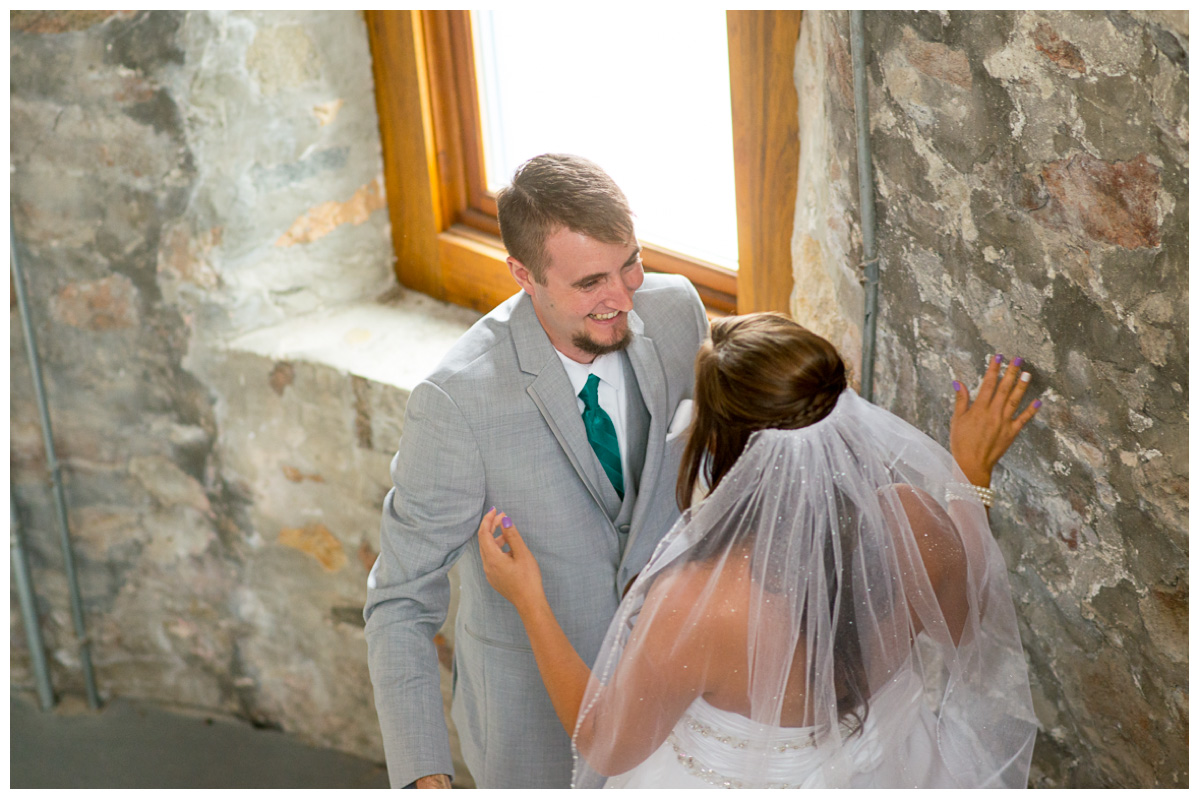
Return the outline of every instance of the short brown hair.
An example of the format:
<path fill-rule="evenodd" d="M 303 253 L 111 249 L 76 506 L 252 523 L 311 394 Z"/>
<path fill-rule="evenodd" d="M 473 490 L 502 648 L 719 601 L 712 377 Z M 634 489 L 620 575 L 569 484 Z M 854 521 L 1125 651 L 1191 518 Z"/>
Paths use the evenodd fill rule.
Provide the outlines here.
<path fill-rule="evenodd" d="M 544 285 L 547 262 L 544 242 L 562 227 L 608 244 L 633 244 L 635 240 L 632 217 L 625 195 L 611 178 L 597 164 L 578 156 L 563 154 L 544 154 L 526 161 L 517 168 L 510 185 L 497 192 L 498 215 L 502 238 L 509 255 L 526 266 L 537 282 Z"/>
<path fill-rule="evenodd" d="M 833 344 L 780 314 L 765 313 L 715 319 L 712 324 L 709 339 L 699 348 L 695 369 L 695 415 L 682 459 L 676 494 L 680 509 L 687 509 L 702 472 L 710 489 L 715 488 L 739 457 L 753 431 L 771 428 L 796 429 L 815 423 L 830 413 L 847 384 L 847 369 Z"/>

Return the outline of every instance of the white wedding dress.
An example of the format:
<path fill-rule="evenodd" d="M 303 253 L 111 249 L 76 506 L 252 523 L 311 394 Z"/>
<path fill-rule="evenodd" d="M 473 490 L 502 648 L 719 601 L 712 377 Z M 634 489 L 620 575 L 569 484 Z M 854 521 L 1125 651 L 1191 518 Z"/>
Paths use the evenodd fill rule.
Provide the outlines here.
<path fill-rule="evenodd" d="M 923 702 L 917 677 L 910 672 L 907 679 L 897 680 L 873 697 L 862 733 L 848 738 L 836 752 L 820 746 L 816 728 L 777 728 L 759 725 L 739 714 L 716 708 L 698 697 L 663 744 L 647 760 L 626 773 L 609 778 L 603 788 L 793 788 L 798 789 L 851 788 L 952 787 L 956 784 L 940 767 L 935 755 L 933 716 Z M 895 747 L 897 737 L 905 737 L 909 758 L 884 761 L 881 740 Z M 763 763 L 748 762 L 746 754 L 756 750 L 772 752 Z"/>
<path fill-rule="evenodd" d="M 573 739 L 577 751 L 572 784 L 578 787 L 1023 788 L 1026 784 L 1037 725 L 1006 567 L 979 499 L 961 489 L 965 479 L 948 452 L 912 426 L 845 389 L 827 417 L 800 429 L 766 429 L 752 433 L 741 455 L 705 500 L 689 509 L 663 540 L 621 603 L 594 665 Z M 727 696 L 746 695 L 746 715 L 716 708 L 701 698 L 715 686 L 734 687 Z M 651 753 L 637 767 L 608 778 L 609 765 L 624 767 L 643 752 Z M 779 727 L 802 715 L 813 727 Z"/>

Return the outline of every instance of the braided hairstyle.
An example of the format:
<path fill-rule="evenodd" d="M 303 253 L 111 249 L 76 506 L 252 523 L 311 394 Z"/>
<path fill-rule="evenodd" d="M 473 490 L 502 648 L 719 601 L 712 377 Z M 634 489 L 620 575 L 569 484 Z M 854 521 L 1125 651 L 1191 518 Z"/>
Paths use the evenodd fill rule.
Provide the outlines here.
<path fill-rule="evenodd" d="M 711 490 L 716 487 L 741 454 L 752 432 L 769 428 L 796 429 L 813 424 L 830 413 L 848 382 L 844 361 L 831 343 L 780 314 L 767 313 L 714 319 L 709 338 L 699 349 L 695 369 L 695 416 L 682 459 L 676 494 L 680 509 L 689 508 L 695 488 L 702 476 Z"/>

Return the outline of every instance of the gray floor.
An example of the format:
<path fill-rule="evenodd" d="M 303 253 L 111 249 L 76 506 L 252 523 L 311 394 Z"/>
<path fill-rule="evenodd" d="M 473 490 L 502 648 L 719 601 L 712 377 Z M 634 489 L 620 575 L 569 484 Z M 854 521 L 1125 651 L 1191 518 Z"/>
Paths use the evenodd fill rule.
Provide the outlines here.
<path fill-rule="evenodd" d="M 277 731 L 260 729 L 232 720 L 171 712 L 145 704 L 116 699 L 97 712 L 89 710 L 82 699 L 64 698 L 54 710 L 41 712 L 34 694 L 10 688 L 10 788 L 388 788 L 385 766 L 333 751 L 311 747 Z"/>

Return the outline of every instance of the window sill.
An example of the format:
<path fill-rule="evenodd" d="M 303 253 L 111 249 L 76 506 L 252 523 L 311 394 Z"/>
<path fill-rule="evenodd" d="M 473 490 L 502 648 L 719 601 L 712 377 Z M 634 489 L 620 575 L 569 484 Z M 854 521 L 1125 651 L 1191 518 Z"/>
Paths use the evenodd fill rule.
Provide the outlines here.
<path fill-rule="evenodd" d="M 393 299 L 349 303 L 242 335 L 226 344 L 227 349 L 252 353 L 277 361 L 298 361 L 319 364 L 376 382 L 410 391 L 435 368 L 448 350 L 481 315 L 469 309 L 439 301 L 414 291 L 404 290 L 402 295 Z"/>

